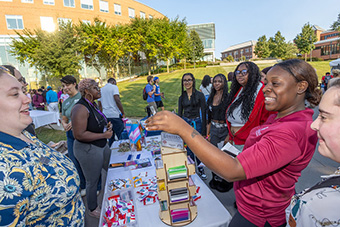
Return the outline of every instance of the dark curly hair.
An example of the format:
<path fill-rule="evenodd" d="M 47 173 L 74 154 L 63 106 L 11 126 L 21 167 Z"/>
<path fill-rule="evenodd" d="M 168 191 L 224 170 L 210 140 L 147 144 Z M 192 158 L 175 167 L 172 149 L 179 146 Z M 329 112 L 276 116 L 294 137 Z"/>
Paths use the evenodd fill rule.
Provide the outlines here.
<path fill-rule="evenodd" d="M 191 99 L 191 106 L 196 106 L 198 104 L 199 100 L 196 100 L 196 92 L 195 79 L 194 75 L 191 73 L 186 73 L 184 74 L 183 74 L 181 82 L 181 88 L 182 86 L 181 93 L 182 100 L 183 102 L 183 97 L 184 93 L 186 93 L 184 86 L 183 79 L 186 76 L 190 76 L 193 81 L 192 90 L 192 95 L 190 101 Z"/>
<path fill-rule="evenodd" d="M 223 89 L 223 90 L 222 98 L 220 102 L 221 104 L 228 95 L 228 83 L 226 78 L 224 74 L 218 74 L 214 76 L 213 80 L 214 82 L 215 78 L 220 77 L 224 84 Z M 211 91 L 211 92 L 209 97 L 207 101 L 208 106 L 213 103 L 213 99 L 215 94 L 216 94 L 216 90 L 213 85 Z"/>
<path fill-rule="evenodd" d="M 284 70 L 288 72 L 290 74 L 295 78 L 297 82 L 304 81 L 308 82 L 308 87 L 305 93 L 305 99 L 310 102 L 313 106 L 317 106 L 321 100 L 321 96 L 322 92 L 321 91 L 318 87 L 318 77 L 315 70 L 311 65 L 304 61 L 299 59 L 291 59 L 279 63 L 274 65 L 273 68 L 275 67 L 279 67 Z"/>
<path fill-rule="evenodd" d="M 258 67 L 255 63 L 251 62 L 241 62 L 236 68 L 233 75 L 231 87 L 227 102 L 227 106 L 231 105 L 230 106 L 227 112 L 227 116 L 232 116 L 233 111 L 241 104 L 241 120 L 247 121 L 252 110 L 253 109 L 256 97 L 257 96 L 256 91 L 261 79 L 261 75 Z M 236 79 L 236 72 L 241 65 L 245 65 L 247 69 L 248 73 L 248 79 L 247 83 L 243 89 L 244 89 L 237 100 L 233 104 L 232 102 L 236 94 L 241 86 Z"/>

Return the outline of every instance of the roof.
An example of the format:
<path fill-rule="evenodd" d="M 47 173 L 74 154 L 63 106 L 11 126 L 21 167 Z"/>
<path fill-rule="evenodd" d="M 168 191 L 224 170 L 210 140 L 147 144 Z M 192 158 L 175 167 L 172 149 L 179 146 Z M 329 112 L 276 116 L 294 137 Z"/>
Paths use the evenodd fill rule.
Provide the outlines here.
<path fill-rule="evenodd" d="M 314 25 L 312 26 L 314 30 L 319 30 L 324 31 L 326 30 L 317 25 Z"/>
<path fill-rule="evenodd" d="M 314 45 L 326 43 L 340 40 L 340 37 L 334 37 L 336 38 L 322 40 L 314 43 Z"/>
<path fill-rule="evenodd" d="M 222 53 L 227 52 L 235 50 L 242 48 L 251 46 L 255 46 L 257 42 L 258 41 L 251 40 L 249 41 L 248 41 L 238 44 L 234 45 L 229 47 L 220 53 Z"/>

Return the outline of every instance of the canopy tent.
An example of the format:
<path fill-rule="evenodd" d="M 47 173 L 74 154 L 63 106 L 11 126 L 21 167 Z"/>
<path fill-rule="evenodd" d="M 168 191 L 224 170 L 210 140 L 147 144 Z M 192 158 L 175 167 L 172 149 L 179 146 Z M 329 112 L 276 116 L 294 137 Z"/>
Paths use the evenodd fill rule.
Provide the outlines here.
<path fill-rule="evenodd" d="M 330 67 L 331 67 L 331 71 L 333 71 L 333 69 L 340 69 L 340 58 L 335 60 L 334 60 L 329 63 Z"/>
<path fill-rule="evenodd" d="M 329 63 L 330 67 L 332 67 L 340 65 L 340 58 L 335 60 L 334 60 Z"/>

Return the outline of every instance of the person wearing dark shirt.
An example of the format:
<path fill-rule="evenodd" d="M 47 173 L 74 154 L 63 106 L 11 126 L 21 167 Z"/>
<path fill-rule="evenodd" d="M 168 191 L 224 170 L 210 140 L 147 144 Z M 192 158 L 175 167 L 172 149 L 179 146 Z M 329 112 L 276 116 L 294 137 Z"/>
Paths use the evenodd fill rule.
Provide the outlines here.
<path fill-rule="evenodd" d="M 99 109 L 95 101 L 96 100 L 101 97 L 100 89 L 95 81 L 95 80 L 87 78 L 80 81 L 78 87 L 81 94 L 81 98 L 74 106 L 71 112 L 71 120 L 74 138 L 75 138 L 74 145 L 74 154 L 80 165 L 86 180 L 86 191 L 87 207 L 89 211 L 88 215 L 99 219 L 100 217 L 101 210 L 97 202 L 97 186 L 101 176 L 101 170 L 103 169 L 107 172 L 111 152 L 107 140 L 112 137 L 112 124 L 108 121 L 106 117 Z"/>
<path fill-rule="evenodd" d="M 206 135 L 206 109 L 205 98 L 202 92 L 199 92 L 195 87 L 195 79 L 192 73 L 185 73 L 182 78 L 182 93 L 180 97 L 178 103 L 178 115 L 184 119 L 187 123 L 191 125 L 200 133 L 204 136 Z M 200 166 L 201 162 L 197 157 L 196 160 L 198 166 L 198 171 L 202 178 L 202 179 L 206 179 L 207 177 L 202 166 Z M 195 157 L 194 155 L 188 146 L 187 146 L 188 154 L 194 161 Z M 200 110 L 202 114 L 202 120 L 200 114 Z"/>
<path fill-rule="evenodd" d="M 228 128 L 226 123 L 226 119 L 225 115 L 227 107 L 226 103 L 228 96 L 228 85 L 226 77 L 222 74 L 217 74 L 213 79 L 213 84 L 210 95 L 207 101 L 208 122 L 207 129 L 207 138 L 214 146 L 218 147 L 218 144 L 222 142 L 222 145 L 225 138 L 228 134 Z M 228 182 L 213 172 L 212 173 L 212 178 L 209 184 L 210 188 L 218 190 L 220 192 L 227 192 L 232 188 L 233 184 Z"/>

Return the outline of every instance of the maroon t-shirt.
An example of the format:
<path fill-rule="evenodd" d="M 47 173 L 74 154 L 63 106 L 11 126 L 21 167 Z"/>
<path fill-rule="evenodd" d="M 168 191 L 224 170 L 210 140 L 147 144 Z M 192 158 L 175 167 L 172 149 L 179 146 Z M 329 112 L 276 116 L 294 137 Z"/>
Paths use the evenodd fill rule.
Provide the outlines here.
<path fill-rule="evenodd" d="M 273 226 L 278 226 L 285 223 L 285 210 L 295 192 L 295 184 L 303 169 L 307 167 L 314 153 L 317 141 L 317 133 L 310 128 L 312 121 L 313 110 L 308 109 L 299 111 L 279 119 L 275 119 L 276 114 L 269 117 L 265 124 L 254 128 L 246 141 L 243 152 L 237 156 L 246 174 L 247 180 L 235 182 L 234 188 L 239 212 L 249 221 L 258 226 L 263 226 L 267 220 Z"/>

